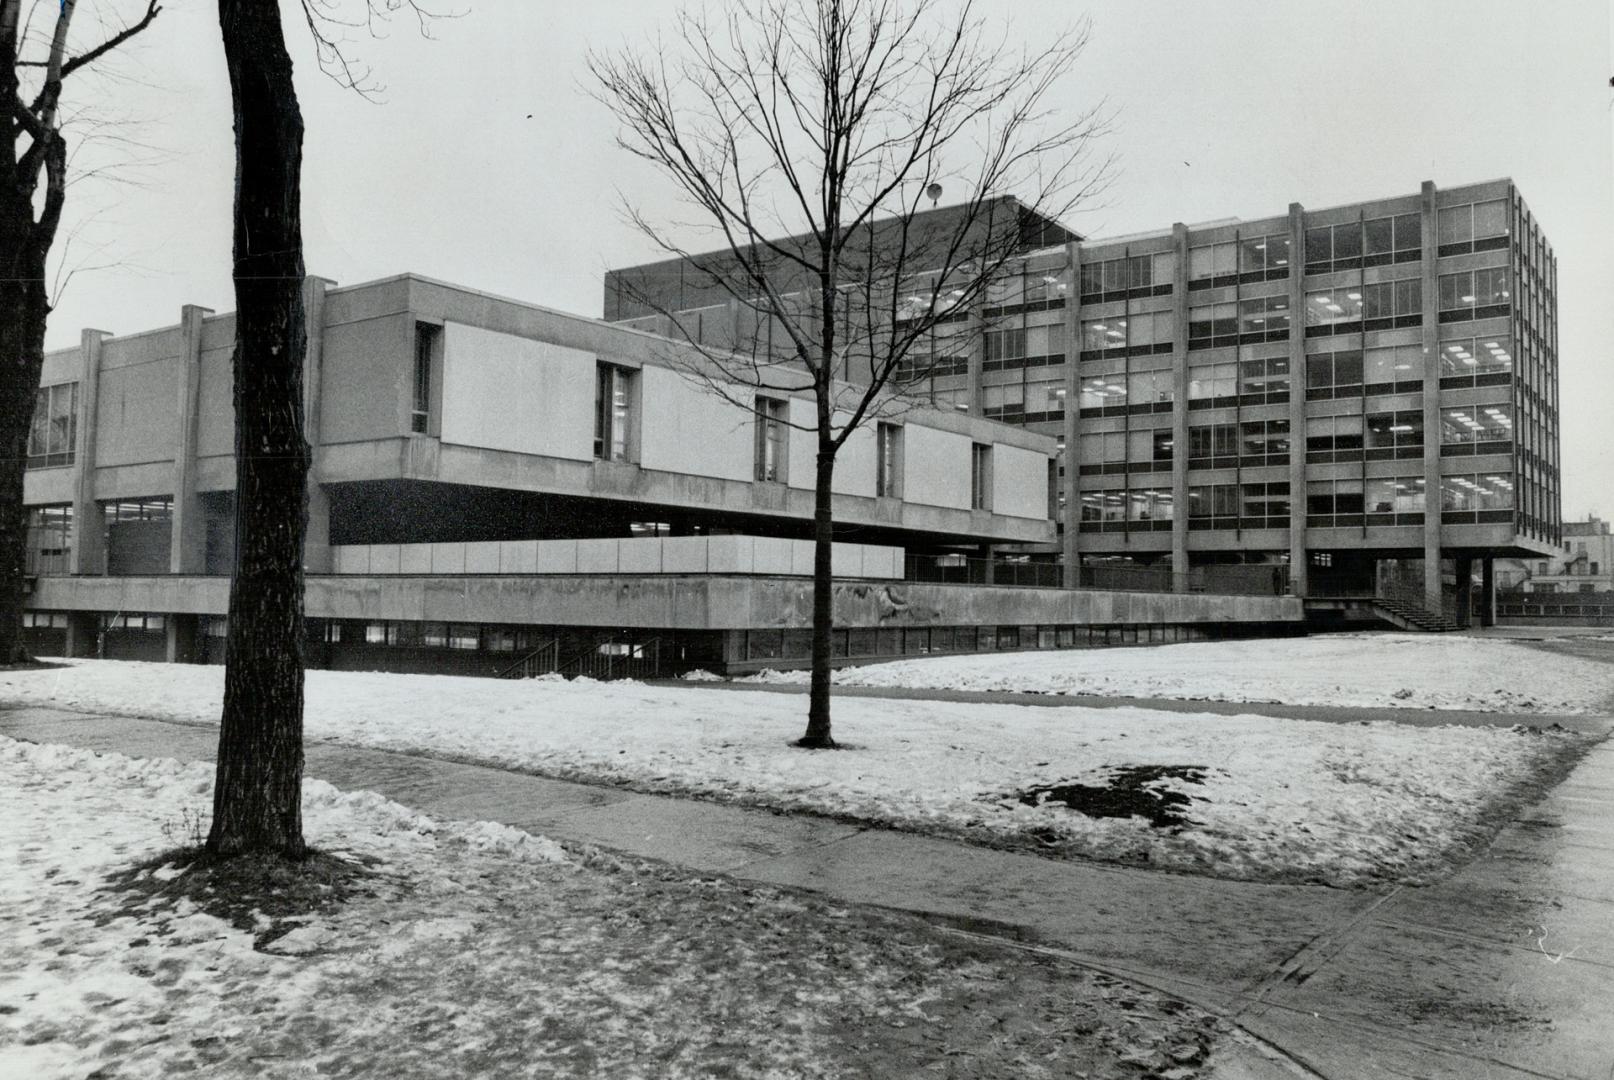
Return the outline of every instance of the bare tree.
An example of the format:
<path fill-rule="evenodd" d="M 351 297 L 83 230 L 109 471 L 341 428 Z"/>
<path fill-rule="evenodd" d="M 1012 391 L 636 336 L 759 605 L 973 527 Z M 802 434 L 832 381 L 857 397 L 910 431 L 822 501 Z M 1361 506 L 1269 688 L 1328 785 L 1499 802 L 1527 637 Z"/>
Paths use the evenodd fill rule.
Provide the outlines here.
<path fill-rule="evenodd" d="M 61 221 L 68 186 L 69 158 L 61 121 L 65 80 L 146 29 L 161 10 L 156 0 L 145 0 L 130 7 L 135 17 L 87 47 L 77 41 L 72 28 L 78 0 L 60 0 L 52 17 L 34 25 L 41 6 L 17 0 L 0 0 L 0 70 L 4 70 L 8 118 L 7 153 L 0 182 L 0 357 L 6 373 L 0 379 L 0 664 L 29 660 L 21 633 L 27 532 L 23 482 L 43 358 L 47 319 L 51 309 L 45 267 Z"/>
<path fill-rule="evenodd" d="M 1109 170 L 1091 151 L 1104 123 L 1099 107 L 1061 111 L 1051 101 L 1087 41 L 1085 23 L 1025 52 L 992 37 L 973 0 L 948 5 L 932 0 L 768 0 L 678 16 L 674 42 L 648 54 L 628 50 L 590 56 L 595 92 L 622 124 L 617 142 L 665 176 L 721 250 L 697 258 L 667 228 L 629 206 L 628 216 L 659 248 L 681 259 L 746 316 L 746 327 L 728 349 L 695 343 L 700 362 L 683 366 L 692 379 L 744 409 L 757 410 L 755 392 L 813 393 L 816 437 L 812 670 L 808 726 L 798 747 L 832 748 L 830 704 L 832 485 L 837 454 L 857 428 L 892 409 L 900 390 L 930 374 L 939 355 L 938 340 L 962 347 L 954 326 L 1012 260 L 1030 247 L 1070 238 L 1055 222 L 1098 189 Z M 679 323 L 680 315 L 655 289 L 621 283 L 642 305 Z M 942 190 L 961 202 L 927 214 Z"/>
<path fill-rule="evenodd" d="M 307 340 L 300 200 L 303 125 L 278 6 L 273 0 L 219 0 L 219 17 L 232 94 L 237 164 L 233 272 L 237 305 L 234 386 L 236 476 L 236 566 L 230 593 L 225 683 L 212 820 L 205 851 L 214 858 L 254 853 L 298 859 L 305 855 L 300 796 L 303 769 L 304 611 L 303 547 L 307 523 L 307 478 L 311 454 L 304 435 L 303 372 Z M 367 97 L 373 90 L 366 69 L 354 68 L 332 27 L 361 26 L 374 30 L 374 20 L 403 8 L 428 17 L 413 0 L 364 0 L 362 19 L 343 23 L 329 0 L 301 0 L 323 71 Z"/>

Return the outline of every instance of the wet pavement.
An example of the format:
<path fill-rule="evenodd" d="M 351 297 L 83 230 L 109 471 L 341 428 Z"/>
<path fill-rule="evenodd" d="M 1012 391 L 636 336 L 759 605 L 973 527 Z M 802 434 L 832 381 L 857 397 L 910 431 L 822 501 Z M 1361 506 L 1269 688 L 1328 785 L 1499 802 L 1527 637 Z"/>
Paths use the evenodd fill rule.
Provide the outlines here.
<path fill-rule="evenodd" d="M 1485 855 L 1432 887 L 1353 890 L 1232 882 L 1002 852 L 903 833 L 556 780 L 428 758 L 312 741 L 307 748 L 307 772 L 342 787 L 370 789 L 439 817 L 492 819 L 544 834 L 747 880 L 808 889 L 841 899 L 915 911 L 956 929 L 1007 937 L 1167 991 L 1222 1014 L 1289 1055 L 1286 1065 L 1255 1056 L 1231 1063 L 1219 1077 L 1318 1075 L 1334 1078 L 1559 1078 L 1614 1080 L 1614 745 L 1597 746 L 1562 784 L 1507 825 Z M 0 711 L 0 734 L 136 755 L 211 760 L 217 733 L 213 728 L 30 708 Z M 1610 718 L 1581 718 L 1583 729 L 1607 733 Z M 1405 710 L 1341 710 L 1372 720 Z"/>

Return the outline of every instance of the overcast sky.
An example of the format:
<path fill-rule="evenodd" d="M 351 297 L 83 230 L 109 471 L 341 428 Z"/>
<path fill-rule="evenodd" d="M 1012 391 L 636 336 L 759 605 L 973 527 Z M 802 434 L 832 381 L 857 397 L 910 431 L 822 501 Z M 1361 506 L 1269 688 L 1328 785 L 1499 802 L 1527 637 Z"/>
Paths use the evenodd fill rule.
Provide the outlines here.
<path fill-rule="evenodd" d="M 1093 18 L 1093 43 L 1061 93 L 1074 109 L 1106 97 L 1117 113 L 1109 145 L 1121 169 L 1105 200 L 1068 223 L 1094 237 L 1228 217 L 1259 218 L 1284 212 L 1292 200 L 1314 208 L 1415 191 L 1425 178 L 1446 186 L 1512 175 L 1559 255 L 1565 517 L 1614 516 L 1614 93 L 1609 0 L 1306 3 L 1269 2 L 1162 3 L 1022 0 L 984 5 L 1012 38 L 1032 42 L 1085 9 Z M 424 41 L 410 18 L 396 22 L 382 41 L 357 36 L 352 47 L 385 86 L 384 103 L 370 104 L 319 75 L 300 15 L 287 14 L 305 121 L 304 222 L 308 270 L 347 285 L 407 271 L 597 317 L 604 269 L 654 258 L 658 254 L 617 216 L 618 191 L 655 214 L 674 213 L 663 184 L 613 144 L 610 117 L 582 92 L 585 49 L 651 41 L 674 0 L 439 0 L 464 16 L 439 22 Z M 50 322 L 50 347 L 74 345 L 83 326 L 127 333 L 177 322 L 182 303 L 232 309 L 229 254 L 233 166 L 230 105 L 213 0 L 165 0 L 163 13 L 141 41 L 102 73 L 72 76 L 68 102 L 136 143 L 93 146 L 78 161 L 120 167 L 71 187 L 66 268 L 77 267 Z"/>

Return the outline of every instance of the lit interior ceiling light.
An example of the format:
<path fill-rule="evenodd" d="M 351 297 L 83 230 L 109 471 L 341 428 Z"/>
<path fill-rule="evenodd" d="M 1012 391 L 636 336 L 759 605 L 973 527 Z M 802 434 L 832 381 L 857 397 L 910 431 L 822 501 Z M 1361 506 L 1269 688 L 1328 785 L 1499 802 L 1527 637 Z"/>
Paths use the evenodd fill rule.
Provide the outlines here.
<path fill-rule="evenodd" d="M 1316 297 L 1315 299 L 1317 303 L 1326 305 L 1332 303 L 1332 298 L 1327 296 Z"/>
<path fill-rule="evenodd" d="M 1465 295 L 1460 298 L 1462 303 L 1472 304 L 1475 300 L 1474 295 Z"/>
<path fill-rule="evenodd" d="M 1494 341 L 1484 343 L 1486 348 L 1497 350 L 1499 349 L 1499 343 Z"/>
<path fill-rule="evenodd" d="M 1395 365 L 1394 369 L 1399 371 L 1410 370 L 1412 365 L 1403 363 Z"/>
<path fill-rule="evenodd" d="M 1362 299 L 1362 295 L 1359 293 L 1352 292 L 1347 294 L 1348 299 L 1354 301 L 1358 301 Z"/>

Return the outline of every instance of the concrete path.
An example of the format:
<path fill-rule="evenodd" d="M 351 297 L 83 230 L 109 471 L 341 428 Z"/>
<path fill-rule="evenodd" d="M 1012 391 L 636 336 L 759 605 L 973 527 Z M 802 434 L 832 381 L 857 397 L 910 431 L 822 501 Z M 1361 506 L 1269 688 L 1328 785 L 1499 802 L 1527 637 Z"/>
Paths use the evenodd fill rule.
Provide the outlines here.
<path fill-rule="evenodd" d="M 1598 746 L 1564 784 L 1506 828 L 1488 853 L 1438 886 L 1370 891 L 1249 884 L 1045 859 L 847 824 L 551 780 L 488 768 L 327 743 L 309 744 L 307 772 L 342 787 L 370 789 L 439 817 L 496 820 L 536 832 L 746 880 L 814 890 L 847 901 L 911 910 L 957 927 L 1007 936 L 1173 993 L 1221 1013 L 1325 1077 L 1463 1080 L 1535 1077 L 1614 1079 L 1614 746 Z M 142 756 L 212 759 L 214 728 L 37 709 L 0 710 L 0 734 Z"/>
<path fill-rule="evenodd" d="M 1583 714 L 1510 714 L 1494 712 L 1403 708 L 1370 708 L 1318 705 L 1294 705 L 1277 702 L 1241 702 L 1198 699 L 1149 698 L 1012 691 L 979 691 L 944 689 L 836 685 L 835 696 L 1016 705 L 1057 708 L 1138 708 L 1182 713 L 1228 715 L 1256 715 L 1347 724 L 1383 720 L 1413 726 L 1440 726 L 1511 727 L 1522 724 L 1540 727 L 1560 726 L 1568 730 L 1600 737 L 1610 732 L 1614 717 Z M 807 695 L 807 684 L 715 681 L 692 683 L 676 679 L 645 680 L 648 685 L 741 692 Z M 1614 657 L 1614 649 L 1602 652 Z"/>

